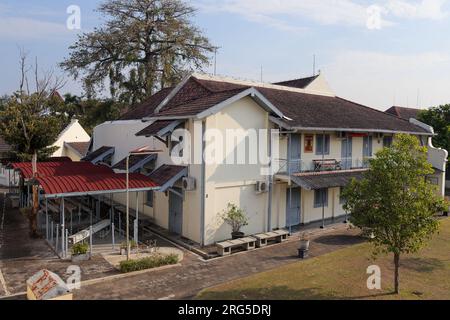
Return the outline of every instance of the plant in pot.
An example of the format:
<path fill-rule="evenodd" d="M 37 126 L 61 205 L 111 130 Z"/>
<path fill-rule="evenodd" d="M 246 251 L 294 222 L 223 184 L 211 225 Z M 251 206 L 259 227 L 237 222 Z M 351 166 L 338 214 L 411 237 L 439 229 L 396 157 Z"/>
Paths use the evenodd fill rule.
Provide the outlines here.
<path fill-rule="evenodd" d="M 309 249 L 310 241 L 309 235 L 305 232 L 301 234 L 300 239 L 298 251 L 299 257 L 303 259 L 307 257 Z"/>
<path fill-rule="evenodd" d="M 83 242 L 79 242 L 79 243 L 74 244 L 71 249 L 72 254 L 71 257 L 72 262 L 76 262 L 89 260 L 90 259 L 89 246 L 88 244 Z"/>
<path fill-rule="evenodd" d="M 248 225 L 249 220 L 244 210 L 240 208 L 236 205 L 232 203 L 228 203 L 227 209 L 223 211 L 222 218 L 227 224 L 231 226 L 232 230 L 232 239 L 244 238 L 245 234 L 241 230 L 241 228 Z"/>

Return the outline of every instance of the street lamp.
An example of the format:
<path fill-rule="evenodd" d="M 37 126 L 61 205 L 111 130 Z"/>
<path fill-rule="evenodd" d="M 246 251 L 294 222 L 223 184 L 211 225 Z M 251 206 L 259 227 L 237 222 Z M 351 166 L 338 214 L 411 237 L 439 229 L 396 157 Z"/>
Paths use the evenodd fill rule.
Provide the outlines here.
<path fill-rule="evenodd" d="M 131 259 L 130 258 L 130 253 L 131 247 L 130 249 L 129 230 L 129 160 L 130 156 L 135 155 L 149 155 L 155 153 L 155 151 L 150 149 L 150 147 L 146 146 L 139 148 L 128 153 L 128 154 L 126 158 L 126 232 L 127 254 L 127 260 Z"/>

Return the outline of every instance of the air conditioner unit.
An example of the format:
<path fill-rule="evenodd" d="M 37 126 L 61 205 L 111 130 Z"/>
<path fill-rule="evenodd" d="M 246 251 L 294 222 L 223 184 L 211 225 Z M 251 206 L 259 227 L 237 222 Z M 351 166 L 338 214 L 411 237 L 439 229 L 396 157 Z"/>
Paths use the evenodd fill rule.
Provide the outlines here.
<path fill-rule="evenodd" d="M 256 184 L 256 192 L 259 193 L 263 193 L 268 192 L 269 188 L 269 186 L 267 181 L 258 181 Z"/>
<path fill-rule="evenodd" d="M 182 183 L 183 189 L 186 191 L 192 191 L 196 189 L 196 182 L 195 178 L 191 177 L 185 177 L 184 179 L 183 177 Z"/>

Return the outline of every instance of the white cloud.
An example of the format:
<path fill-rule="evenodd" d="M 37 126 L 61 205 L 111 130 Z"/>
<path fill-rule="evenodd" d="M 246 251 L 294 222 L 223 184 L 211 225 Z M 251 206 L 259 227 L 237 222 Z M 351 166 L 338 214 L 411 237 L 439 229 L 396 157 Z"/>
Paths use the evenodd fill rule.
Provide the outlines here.
<path fill-rule="evenodd" d="M 436 20 L 445 18 L 448 14 L 443 8 L 443 7 L 447 1 L 445 0 L 423 0 L 418 2 L 412 3 L 411 1 L 397 0 L 388 0 L 385 6 L 389 13 L 395 16 L 400 18 L 415 19 L 427 19 Z"/>
<path fill-rule="evenodd" d="M 201 10 L 232 13 L 242 16 L 250 21 L 262 23 L 283 30 L 300 30 L 305 27 L 304 20 L 310 20 L 322 25 L 340 25 L 366 27 L 369 16 L 367 9 L 371 6 L 375 5 L 380 8 L 382 13 L 380 23 L 382 28 L 396 24 L 391 20 L 408 19 L 441 19 L 447 16 L 447 12 L 442 9 L 447 0 L 418 0 L 414 1 L 398 0 L 378 0 L 368 1 L 363 4 L 359 1 L 352 0 L 237 0 L 195 0 Z"/>
<path fill-rule="evenodd" d="M 447 71 L 450 67 L 450 54 L 441 52 L 431 52 L 403 55 L 396 55 L 377 52 L 357 51 L 348 51 L 337 54 L 334 60 L 323 68 L 326 77 L 338 95 L 383 110 L 394 104 L 403 106 L 416 107 L 418 98 L 420 108 L 450 102 L 450 92 L 445 89 L 444 83 L 450 83 L 450 75 Z"/>
<path fill-rule="evenodd" d="M 70 31 L 62 24 L 38 20 L 37 19 L 16 17 L 4 17 L 0 17 L 0 38 L 5 39 L 28 40 L 48 40 L 54 37 L 60 37 L 70 35 Z"/>

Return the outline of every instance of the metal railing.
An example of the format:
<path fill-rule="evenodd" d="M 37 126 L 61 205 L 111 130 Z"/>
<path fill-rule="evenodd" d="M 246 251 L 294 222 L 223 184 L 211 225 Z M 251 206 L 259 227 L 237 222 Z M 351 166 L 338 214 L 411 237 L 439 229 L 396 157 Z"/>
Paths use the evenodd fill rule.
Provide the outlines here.
<path fill-rule="evenodd" d="M 319 159 L 307 160 L 309 161 L 301 160 L 297 160 L 277 159 L 279 167 L 278 173 L 292 174 L 299 173 L 311 172 L 334 171 L 360 169 L 368 168 L 369 166 L 371 157 L 366 157 L 362 158 L 341 158 L 337 159 L 331 158 Z"/>

